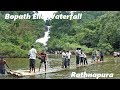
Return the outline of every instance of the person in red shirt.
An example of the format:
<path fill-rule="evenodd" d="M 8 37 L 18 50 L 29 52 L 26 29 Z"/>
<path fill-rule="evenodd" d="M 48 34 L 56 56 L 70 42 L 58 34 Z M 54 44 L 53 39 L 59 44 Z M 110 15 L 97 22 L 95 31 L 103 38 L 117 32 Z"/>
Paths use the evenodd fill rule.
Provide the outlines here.
<path fill-rule="evenodd" d="M 5 64 L 9 69 L 9 67 L 6 62 L 3 58 L 4 57 L 0 57 L 0 74 L 5 74 Z"/>
<path fill-rule="evenodd" d="M 40 52 L 38 56 L 41 61 L 40 60 L 39 72 L 42 64 L 43 63 L 44 63 L 45 69 L 46 72 L 46 63 L 47 57 L 45 52 L 44 51 L 43 49 L 41 53 Z"/>

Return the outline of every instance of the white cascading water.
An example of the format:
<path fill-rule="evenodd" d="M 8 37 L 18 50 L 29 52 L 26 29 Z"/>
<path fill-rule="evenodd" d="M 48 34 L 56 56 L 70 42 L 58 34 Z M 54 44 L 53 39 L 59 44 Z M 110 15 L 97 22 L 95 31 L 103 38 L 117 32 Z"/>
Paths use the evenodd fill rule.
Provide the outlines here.
<path fill-rule="evenodd" d="M 51 26 L 47 26 L 48 29 L 45 33 L 44 37 L 40 38 L 36 40 L 36 44 L 38 42 L 43 44 L 45 47 L 47 44 L 47 42 L 50 37 L 49 35 L 50 29 Z"/>

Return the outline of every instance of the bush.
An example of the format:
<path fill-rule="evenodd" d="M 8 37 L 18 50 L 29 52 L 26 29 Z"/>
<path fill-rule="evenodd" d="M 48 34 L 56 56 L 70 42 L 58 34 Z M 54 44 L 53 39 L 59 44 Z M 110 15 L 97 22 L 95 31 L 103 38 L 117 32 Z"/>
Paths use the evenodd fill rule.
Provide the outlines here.
<path fill-rule="evenodd" d="M 98 47 L 104 51 L 104 53 L 108 55 L 113 52 L 113 49 L 111 45 L 109 44 L 111 43 L 100 43 L 99 42 Z"/>
<path fill-rule="evenodd" d="M 2 43 L 0 44 L 0 48 L 1 52 L 0 50 L 1 55 L 8 57 L 27 57 L 28 51 L 26 50 L 21 49 L 19 46 L 14 45 L 11 43 Z"/>

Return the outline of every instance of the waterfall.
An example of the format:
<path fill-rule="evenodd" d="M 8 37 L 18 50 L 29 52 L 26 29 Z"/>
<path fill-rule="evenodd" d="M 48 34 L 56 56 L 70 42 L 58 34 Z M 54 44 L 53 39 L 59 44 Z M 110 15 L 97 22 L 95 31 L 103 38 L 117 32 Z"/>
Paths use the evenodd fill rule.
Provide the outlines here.
<path fill-rule="evenodd" d="M 47 29 L 49 29 L 45 32 L 44 37 L 40 38 L 36 40 L 36 44 L 38 42 L 43 44 L 45 47 L 47 44 L 47 42 L 50 37 L 49 35 L 50 29 L 51 26 L 47 26 Z"/>

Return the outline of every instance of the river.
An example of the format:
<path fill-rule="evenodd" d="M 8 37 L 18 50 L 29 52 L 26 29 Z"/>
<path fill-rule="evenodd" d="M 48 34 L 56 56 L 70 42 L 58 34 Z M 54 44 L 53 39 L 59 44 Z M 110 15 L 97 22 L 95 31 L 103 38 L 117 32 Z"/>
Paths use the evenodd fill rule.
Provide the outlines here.
<path fill-rule="evenodd" d="M 71 66 L 68 68 L 64 70 L 52 73 L 43 74 L 39 75 L 30 76 L 20 77 L 15 77 L 11 75 L 5 74 L 7 75 L 2 75 L 1 74 L 0 79 L 78 79 L 80 78 L 71 77 L 71 73 L 74 72 L 79 73 L 83 72 L 92 73 L 113 73 L 114 75 L 114 77 L 110 78 L 111 77 L 105 78 L 99 78 L 102 79 L 120 79 L 120 58 L 116 57 L 118 58 L 114 58 L 111 56 L 106 56 L 105 58 L 105 62 L 96 64 L 94 65 L 87 66 L 83 66 L 78 68 L 76 68 L 75 63 L 75 56 L 72 56 L 71 61 Z M 29 69 L 29 62 L 28 58 L 6 58 L 6 60 L 11 70 Z M 61 69 L 61 55 L 48 55 L 48 61 L 47 68 L 54 67 L 52 68 L 56 67 L 60 67 Z M 39 65 L 40 60 L 38 58 L 36 61 L 36 67 L 40 66 Z M 90 61 L 87 63 L 90 63 L 92 58 L 88 57 L 88 61 Z M 42 65 L 42 69 L 44 66 L 45 65 Z M 92 79 L 96 79 L 94 78 L 89 78 Z M 72 67 L 73 67 L 75 68 L 71 68 Z"/>

